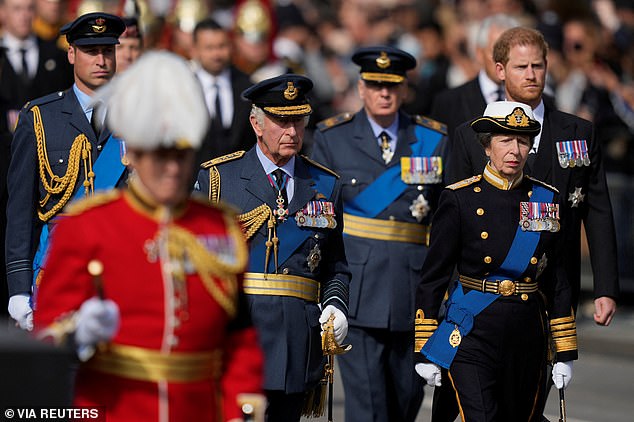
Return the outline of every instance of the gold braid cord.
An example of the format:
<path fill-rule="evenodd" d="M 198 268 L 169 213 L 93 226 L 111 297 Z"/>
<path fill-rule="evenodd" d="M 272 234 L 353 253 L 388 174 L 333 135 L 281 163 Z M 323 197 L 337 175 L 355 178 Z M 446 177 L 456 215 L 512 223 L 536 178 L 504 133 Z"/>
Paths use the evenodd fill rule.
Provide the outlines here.
<path fill-rule="evenodd" d="M 276 233 L 276 219 L 270 207 L 266 204 L 263 204 L 258 207 L 248 212 L 238 215 L 236 218 L 242 229 L 244 237 L 248 241 L 262 226 L 266 222 L 267 224 L 268 238 L 265 244 L 266 250 L 264 268 L 264 273 L 267 273 L 269 259 L 272 245 L 273 249 L 275 264 L 275 271 L 277 274 L 278 264 L 278 248 L 279 240 Z"/>
<path fill-rule="evenodd" d="M 209 185 L 209 192 L 208 196 L 211 203 L 218 203 L 220 198 L 220 175 L 218 171 L 216 166 L 214 166 L 209 169 L 209 178 L 210 176 Z"/>
<path fill-rule="evenodd" d="M 176 225 L 169 225 L 167 229 L 167 247 L 170 258 L 179 262 L 183 262 L 187 259 L 193 266 L 195 270 L 200 276 L 205 287 L 212 297 L 217 301 L 230 317 L 235 316 L 238 290 L 237 281 L 237 276 L 244 271 L 247 261 L 247 250 L 246 245 L 235 222 L 225 216 L 225 222 L 235 247 L 235 262 L 231 263 L 222 260 L 216 255 L 210 252 L 197 238 L 194 234 L 186 229 Z"/>
<path fill-rule="evenodd" d="M 85 179 L 83 183 L 86 197 L 94 193 L 94 173 L 92 167 L 91 146 L 90 142 L 84 134 L 78 135 L 74 140 L 70 149 L 66 173 L 61 177 L 53 173 L 47 153 L 46 140 L 41 114 L 38 106 L 34 106 L 32 110 L 34 117 L 34 132 L 36 137 L 40 179 L 46 192 L 46 196 L 39 201 L 38 215 L 41 221 L 45 222 L 58 213 L 69 201 L 73 193 L 80 170 L 80 160 L 83 161 Z M 52 195 L 58 195 L 62 193 L 60 200 L 48 211 L 43 210 Z"/>
<path fill-rule="evenodd" d="M 248 212 L 238 215 L 236 218 L 242 229 L 245 240 L 249 240 L 262 226 L 267 220 L 268 237 L 266 244 L 266 253 L 263 273 L 267 273 L 269 258 L 270 260 L 271 247 L 273 247 L 274 258 L 275 262 L 275 271 L 277 274 L 278 266 L 278 250 L 279 240 L 275 231 L 276 219 L 271 209 L 266 203 Z M 209 189 L 208 196 L 211 203 L 218 203 L 220 200 L 220 191 L 221 183 L 220 174 L 216 166 L 209 167 Z"/>

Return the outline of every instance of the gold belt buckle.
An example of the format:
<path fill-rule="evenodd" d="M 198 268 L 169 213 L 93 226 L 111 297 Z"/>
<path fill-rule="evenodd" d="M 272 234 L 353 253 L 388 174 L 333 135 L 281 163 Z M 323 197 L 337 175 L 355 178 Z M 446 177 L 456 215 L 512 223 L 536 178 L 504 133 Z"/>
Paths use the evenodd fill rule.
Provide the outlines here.
<path fill-rule="evenodd" d="M 509 296 L 514 294 L 515 292 L 516 286 L 514 282 L 510 280 L 504 280 L 499 283 L 498 289 L 499 293 L 503 296 Z"/>

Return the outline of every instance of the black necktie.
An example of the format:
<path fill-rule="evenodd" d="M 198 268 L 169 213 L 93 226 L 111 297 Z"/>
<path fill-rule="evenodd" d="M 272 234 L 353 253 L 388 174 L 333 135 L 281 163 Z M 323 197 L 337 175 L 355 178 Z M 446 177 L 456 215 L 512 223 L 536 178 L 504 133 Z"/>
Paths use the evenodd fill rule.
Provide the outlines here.
<path fill-rule="evenodd" d="M 20 73 L 20 77 L 22 78 L 24 82 L 29 82 L 30 80 L 28 65 L 26 57 L 27 53 L 27 49 L 23 48 L 20 48 L 19 50 L 21 54 L 21 60 L 22 68 Z"/>
<path fill-rule="evenodd" d="M 279 168 L 272 172 L 276 182 L 278 193 L 284 201 L 284 208 L 287 208 L 288 204 L 288 198 L 287 194 L 286 183 L 284 183 L 284 171 Z"/>
<path fill-rule="evenodd" d="M 496 94 L 497 96 L 495 101 L 504 101 L 504 89 L 503 85 L 499 85 L 497 89 Z"/>
<path fill-rule="evenodd" d="M 385 131 L 384 131 L 380 133 L 379 137 L 381 141 L 382 157 L 384 160 L 386 164 L 390 161 L 393 155 L 389 142 L 391 138 L 390 137 Z"/>
<path fill-rule="evenodd" d="M 215 82 L 214 86 L 216 94 L 215 95 L 215 112 L 214 119 L 216 119 L 219 126 L 220 127 L 224 127 L 222 118 L 221 101 L 220 89 L 219 85 Z"/>
<path fill-rule="evenodd" d="M 101 126 L 101 122 L 99 121 L 98 110 L 98 106 L 96 103 L 93 107 L 92 116 L 91 114 L 90 124 L 96 136 L 97 140 L 98 140 L 100 136 Z"/>

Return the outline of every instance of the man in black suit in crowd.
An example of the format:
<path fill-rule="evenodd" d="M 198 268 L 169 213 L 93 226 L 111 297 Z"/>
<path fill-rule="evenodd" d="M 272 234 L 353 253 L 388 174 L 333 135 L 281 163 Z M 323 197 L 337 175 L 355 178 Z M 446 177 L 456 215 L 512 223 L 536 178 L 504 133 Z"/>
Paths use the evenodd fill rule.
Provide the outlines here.
<path fill-rule="evenodd" d="M 197 65 L 196 74 L 201 83 L 210 114 L 211 122 L 209 130 L 198 153 L 196 165 L 204 161 L 239 150 L 249 150 L 256 142 L 255 135 L 248 125 L 243 124 L 249 120 L 250 104 L 239 97 L 243 91 L 252 85 L 247 75 L 240 71 L 231 64 L 232 45 L 229 33 L 215 21 L 209 17 L 197 23 L 193 33 L 194 44 L 193 49 L 193 56 Z"/>
<path fill-rule="evenodd" d="M 443 91 L 435 97 L 432 106 L 431 117 L 446 124 L 449 140 L 448 149 L 452 146 L 452 139 L 455 129 L 461 124 L 477 116 L 481 116 L 487 104 L 496 101 L 503 100 L 503 86 L 496 74 L 495 65 L 492 56 L 493 46 L 500 34 L 506 30 L 519 25 L 517 20 L 507 15 L 497 14 L 488 17 L 483 20 L 477 32 L 475 49 L 476 57 L 481 69 L 477 77 L 457 87 Z"/>
<path fill-rule="evenodd" d="M 34 16 L 34 0 L 0 0 L 0 19 L 3 28 L 2 47 L 2 73 L 0 77 L 0 95 L 6 107 L 3 111 L 1 126 L 2 130 L 13 131 L 20 108 L 28 101 L 52 92 L 69 88 L 73 82 L 73 70 L 66 58 L 66 53 L 53 42 L 44 41 L 36 36 L 32 30 L 32 23 Z"/>

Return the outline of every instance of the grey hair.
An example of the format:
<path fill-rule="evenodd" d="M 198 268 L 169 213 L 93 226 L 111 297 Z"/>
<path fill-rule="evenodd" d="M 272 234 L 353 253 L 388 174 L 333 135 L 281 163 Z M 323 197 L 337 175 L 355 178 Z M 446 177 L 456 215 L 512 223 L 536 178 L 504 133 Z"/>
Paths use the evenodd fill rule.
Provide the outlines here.
<path fill-rule="evenodd" d="M 476 47 L 483 48 L 487 48 L 489 35 L 492 28 L 495 28 L 505 30 L 520 26 L 520 22 L 514 17 L 504 14 L 496 14 L 483 19 L 482 21 L 476 35 Z"/>

